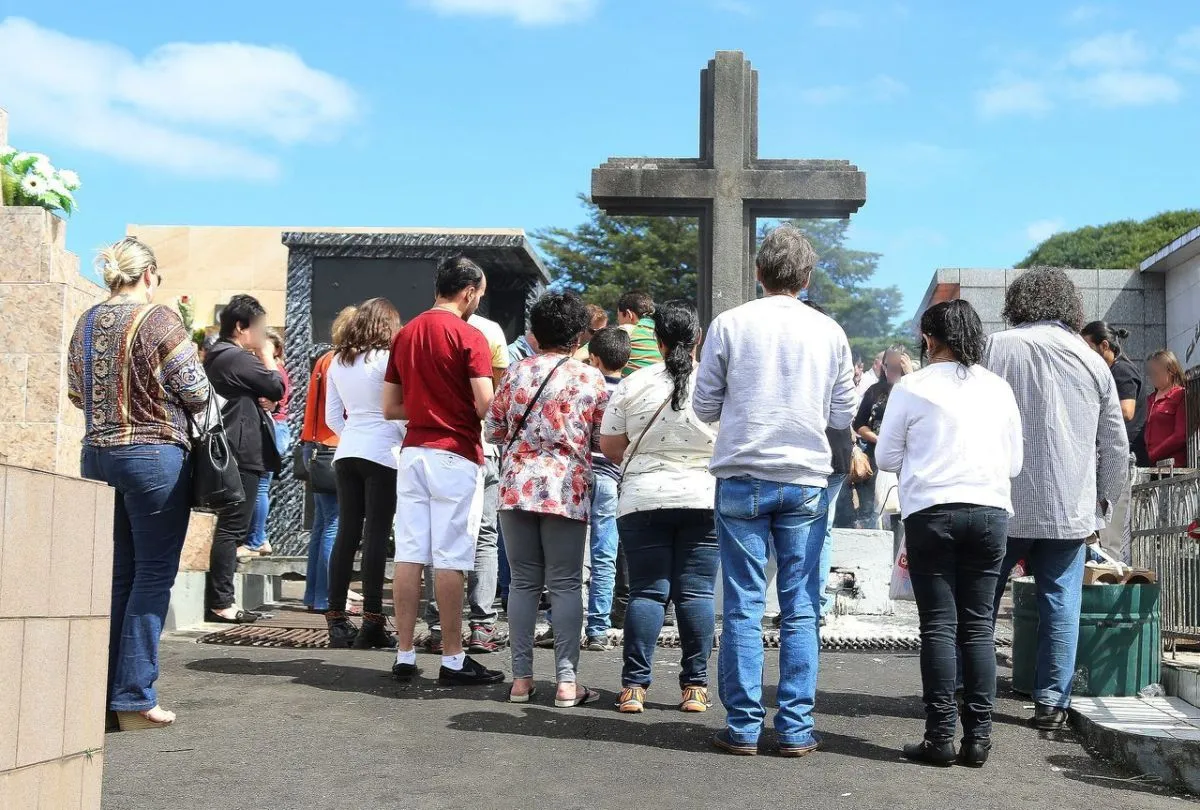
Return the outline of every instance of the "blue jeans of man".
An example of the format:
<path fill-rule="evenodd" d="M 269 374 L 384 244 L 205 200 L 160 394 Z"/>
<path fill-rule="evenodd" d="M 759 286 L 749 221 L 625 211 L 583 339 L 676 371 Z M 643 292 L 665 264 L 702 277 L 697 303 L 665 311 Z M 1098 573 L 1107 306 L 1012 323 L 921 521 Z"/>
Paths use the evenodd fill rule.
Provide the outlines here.
<path fill-rule="evenodd" d="M 651 686 L 653 656 L 663 624 L 668 600 L 675 604 L 682 652 L 680 686 L 708 686 L 708 659 L 712 650 L 715 631 L 714 597 L 719 555 L 712 511 L 705 509 L 657 509 L 623 515 L 618 521 L 629 569 L 630 595 L 624 626 L 624 664 L 622 674 L 623 686 Z"/>
<path fill-rule="evenodd" d="M 1009 537 L 1007 543 L 1007 552 L 1001 569 L 994 602 L 997 611 L 1010 573 L 1018 561 L 1025 560 L 1027 571 L 1034 577 L 1039 618 L 1034 688 L 1033 697 L 1036 703 L 1053 708 L 1066 708 L 1070 706 L 1078 640 L 1086 540 L 1026 539 Z"/>
<path fill-rule="evenodd" d="M 824 618 L 832 608 L 834 603 L 834 596 L 828 593 L 826 588 L 831 567 L 831 563 L 833 532 L 839 503 L 839 497 L 847 478 L 847 473 L 836 473 L 830 476 L 827 488 L 828 513 L 827 511 L 825 538 L 822 547 L 819 565 L 819 574 L 822 578 L 820 584 L 820 608 L 819 615 Z"/>
<path fill-rule="evenodd" d="M 593 474 L 591 513 L 590 558 L 590 582 L 588 592 L 588 608 L 585 635 L 589 637 L 606 635 L 611 623 L 610 617 L 616 579 L 616 564 L 619 541 L 618 525 L 616 516 L 618 501 L 618 483 L 616 479 L 604 474 Z"/>
<path fill-rule="evenodd" d="M 145 711 L 158 705 L 154 684 L 159 676 L 158 648 L 190 516 L 191 480 L 188 452 L 176 445 L 141 445 L 106 448 L 83 447 L 81 462 L 82 477 L 107 483 L 116 490 L 114 504 L 114 544 L 108 676 L 108 708 L 114 711 Z"/>
<path fill-rule="evenodd" d="M 715 516 L 723 580 L 723 631 L 718 660 L 719 695 L 726 709 L 730 737 L 739 744 L 755 745 L 763 727 L 765 712 L 762 702 L 763 653 L 762 626 L 766 594 L 766 567 L 772 547 L 778 564 L 777 587 L 780 609 L 780 677 L 775 725 L 780 745 L 803 746 L 815 743 L 812 714 L 816 694 L 819 643 L 817 625 L 821 580 L 818 570 L 824 538 L 827 507 L 825 488 L 781 483 L 752 478 L 718 479 Z"/>
<path fill-rule="evenodd" d="M 267 524 L 270 506 L 270 488 L 273 478 L 273 473 L 267 472 L 261 476 L 257 491 L 255 509 L 250 531 L 247 537 L 245 545 L 248 549 L 255 550 L 260 549 L 267 542 Z M 274 421 L 276 447 L 283 459 L 290 443 L 290 435 L 286 423 Z"/>
<path fill-rule="evenodd" d="M 316 610 L 327 610 L 329 606 L 329 561 L 338 530 L 339 511 L 336 493 L 313 492 L 314 511 L 309 543 L 304 604 Z"/>

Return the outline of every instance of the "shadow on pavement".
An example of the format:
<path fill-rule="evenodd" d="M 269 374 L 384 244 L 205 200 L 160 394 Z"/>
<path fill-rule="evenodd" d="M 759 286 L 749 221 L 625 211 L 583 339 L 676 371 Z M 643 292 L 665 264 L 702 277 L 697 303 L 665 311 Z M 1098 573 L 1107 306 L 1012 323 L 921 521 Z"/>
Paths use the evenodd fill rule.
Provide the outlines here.
<path fill-rule="evenodd" d="M 1144 794 L 1167 795 L 1182 795 L 1160 784 L 1156 777 L 1146 776 L 1120 777 L 1112 775 L 1112 770 L 1085 754 L 1062 754 L 1049 756 L 1046 761 L 1054 768 L 1060 769 L 1062 776 L 1073 781 L 1106 788 Z"/>

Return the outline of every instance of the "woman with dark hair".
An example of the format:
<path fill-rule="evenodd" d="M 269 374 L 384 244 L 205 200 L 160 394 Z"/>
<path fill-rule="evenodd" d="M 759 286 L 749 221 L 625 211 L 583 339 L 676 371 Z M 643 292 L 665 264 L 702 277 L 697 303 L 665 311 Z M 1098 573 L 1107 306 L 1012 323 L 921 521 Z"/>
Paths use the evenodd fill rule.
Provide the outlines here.
<path fill-rule="evenodd" d="M 719 557 L 713 513 L 715 480 L 709 471 L 717 425 L 703 422 L 692 409 L 697 348 L 702 330 L 695 306 L 682 300 L 668 302 L 653 312 L 654 330 L 663 362 L 636 371 L 624 380 L 607 408 L 601 430 L 601 449 L 612 462 L 624 465 L 618 504 L 618 528 L 628 564 L 630 593 L 624 626 L 624 663 L 618 709 L 623 713 L 641 713 L 652 678 L 652 660 L 668 602 L 675 603 L 682 650 L 681 711 L 702 712 L 709 707 L 707 662 L 712 649 L 715 629 L 714 593 Z"/>
<path fill-rule="evenodd" d="M 513 668 L 510 702 L 526 704 L 534 693 L 533 653 L 536 618 L 543 586 L 549 591 L 555 649 L 557 689 L 554 704 L 563 709 L 597 701 L 600 694 L 576 682 L 583 624 L 582 572 L 591 508 L 591 453 L 598 449 L 599 425 L 609 396 L 602 372 L 573 358 L 590 318 L 585 305 L 576 293 L 545 293 L 532 308 L 530 322 L 539 353 L 512 365 L 503 377 L 486 419 L 486 439 L 502 448 L 499 514 L 511 576 L 508 607 Z"/>
<path fill-rule="evenodd" d="M 1138 467 L 1148 467 L 1150 463 L 1144 439 L 1144 430 L 1147 417 L 1148 398 L 1145 394 L 1145 385 L 1139 369 L 1123 352 L 1121 342 L 1129 337 L 1130 333 L 1125 329 L 1111 326 L 1102 320 L 1086 324 L 1081 331 L 1083 338 L 1093 350 L 1103 358 L 1109 367 L 1116 385 L 1131 451 L 1135 456 Z"/>
<path fill-rule="evenodd" d="M 336 337 L 334 358 L 328 369 L 324 422 L 339 437 L 334 462 L 339 512 L 337 533 L 329 564 L 329 591 L 327 621 L 330 648 L 366 649 L 395 647 L 395 638 L 387 629 L 382 599 L 388 543 L 397 502 L 396 482 L 399 450 L 404 436 L 404 424 L 383 417 L 383 388 L 392 340 L 401 327 L 401 318 L 393 305 L 384 298 L 372 298 L 361 304 L 342 332 Z M 346 615 L 347 594 L 360 544 L 362 548 L 363 627 L 355 628 Z"/>
<path fill-rule="evenodd" d="M 959 713 L 955 698 L 957 650 L 961 649 L 964 693 L 963 742 L 959 763 L 981 768 L 991 748 L 991 717 L 996 687 L 993 600 L 1006 546 L 1006 529 L 1012 510 L 1009 480 L 1019 474 L 1023 463 L 1022 425 L 1013 392 L 1005 381 L 979 365 L 984 351 L 984 331 L 978 315 L 967 301 L 955 300 L 934 305 L 923 314 L 920 325 L 927 366 L 894 385 L 875 453 L 881 469 L 899 473 L 901 510 L 905 525 L 908 566 L 919 613 L 926 730 L 922 743 L 904 746 L 905 758 L 946 767 L 957 759 L 953 741 Z"/>
<path fill-rule="evenodd" d="M 1149 397 L 1144 437 L 1149 463 L 1155 465 L 1164 460 L 1172 459 L 1175 467 L 1188 467 L 1187 438 L 1186 393 L 1184 376 L 1178 360 L 1172 351 L 1161 350 L 1152 354 L 1147 363 L 1148 376 L 1155 389 Z"/>
<path fill-rule="evenodd" d="M 882 363 L 882 377 L 865 392 L 852 427 L 869 459 L 873 471 L 878 472 L 879 468 L 875 458 L 878 433 L 882 424 L 893 386 L 903 377 L 913 371 L 912 361 L 907 348 L 896 343 L 884 352 Z M 873 476 L 859 487 L 860 503 L 860 513 L 866 524 L 863 528 L 876 529 L 880 524 L 876 494 L 877 476 Z"/>

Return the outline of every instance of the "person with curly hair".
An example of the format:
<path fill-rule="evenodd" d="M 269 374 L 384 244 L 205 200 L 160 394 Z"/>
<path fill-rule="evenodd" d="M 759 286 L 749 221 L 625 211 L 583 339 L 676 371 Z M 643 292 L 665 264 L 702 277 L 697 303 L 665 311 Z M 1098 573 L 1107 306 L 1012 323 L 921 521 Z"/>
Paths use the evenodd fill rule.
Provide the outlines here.
<path fill-rule="evenodd" d="M 1034 693 L 1035 713 L 1032 723 L 1039 730 L 1059 730 L 1066 721 L 1074 677 L 1086 542 L 1097 529 L 1098 512 L 1107 513 L 1123 491 L 1128 466 L 1129 444 L 1116 384 L 1107 365 L 1079 335 L 1084 319 L 1081 297 L 1064 270 L 1034 267 L 1018 276 L 1008 289 L 1002 314 L 1010 328 L 987 339 L 982 365 L 1010 383 L 1023 421 L 1024 466 L 1012 485 L 1013 516 L 1009 522 L 1007 552 L 996 588 L 994 607 L 998 607 L 1009 574 L 1018 560 L 1024 560 L 1036 583 L 1039 622 Z"/>
<path fill-rule="evenodd" d="M 922 742 L 904 747 L 904 756 L 912 761 L 949 767 L 956 759 L 967 766 L 982 767 L 991 749 L 992 708 L 996 690 L 993 600 L 1005 550 L 1007 521 L 1012 510 L 1009 480 L 1021 471 L 1023 448 L 1021 420 L 1010 385 L 979 365 L 984 347 L 984 329 L 977 313 L 966 300 L 953 300 L 933 305 L 921 317 L 922 356 L 929 364 L 895 384 L 879 433 L 876 458 L 881 470 L 899 473 L 901 508 L 906 530 L 907 558 L 920 619 L 922 676 L 927 728 Z M 955 752 L 954 739 L 959 711 L 955 698 L 957 650 L 962 652 L 964 696 L 962 750 Z"/>

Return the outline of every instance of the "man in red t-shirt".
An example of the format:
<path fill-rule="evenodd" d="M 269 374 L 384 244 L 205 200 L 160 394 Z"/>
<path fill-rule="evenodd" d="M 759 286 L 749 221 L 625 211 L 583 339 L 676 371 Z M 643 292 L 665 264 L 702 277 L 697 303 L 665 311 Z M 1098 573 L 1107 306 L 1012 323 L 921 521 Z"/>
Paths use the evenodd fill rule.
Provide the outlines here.
<path fill-rule="evenodd" d="M 465 575 L 475 567 L 475 545 L 482 513 L 484 458 L 480 426 L 493 398 L 492 355 L 484 334 L 467 322 L 485 295 L 486 279 L 480 266 L 461 256 L 442 261 L 437 270 L 435 306 L 410 321 L 395 337 L 385 377 L 383 409 L 385 418 L 407 420 L 407 430 L 400 455 L 397 479 L 394 592 L 398 644 L 393 676 L 404 681 L 418 673 L 413 639 L 420 598 L 422 570 L 432 563 L 443 632 L 443 657 L 438 681 L 447 685 L 497 684 L 504 679 L 501 672 L 489 670 L 463 653 L 461 620 Z"/>

